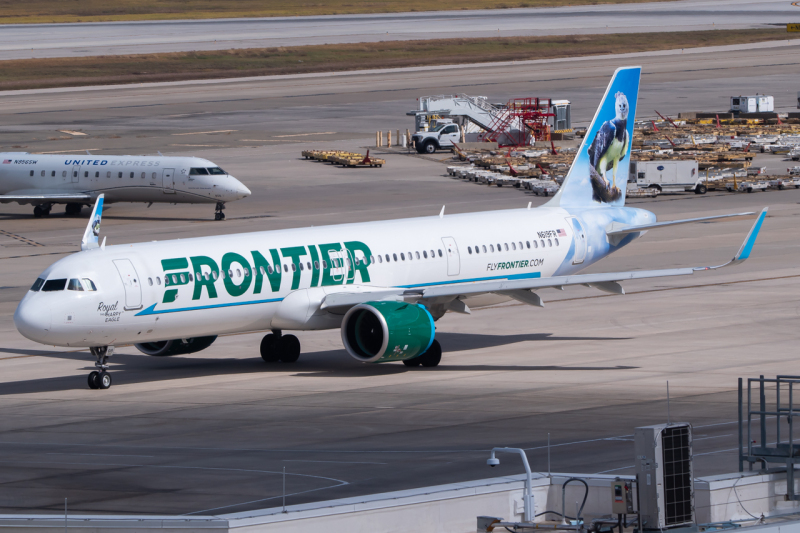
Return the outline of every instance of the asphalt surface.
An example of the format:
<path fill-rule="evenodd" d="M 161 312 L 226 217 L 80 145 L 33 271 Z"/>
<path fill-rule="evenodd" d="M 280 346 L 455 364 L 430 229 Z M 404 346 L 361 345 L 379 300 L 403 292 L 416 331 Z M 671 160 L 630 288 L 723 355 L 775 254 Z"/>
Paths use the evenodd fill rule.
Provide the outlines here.
<path fill-rule="evenodd" d="M 509 304 L 440 319 L 436 329 L 446 354 L 436 370 L 408 369 L 400 364 L 370 366 L 356 362 L 342 348 L 338 331 L 299 333 L 304 352 L 296 365 L 265 365 L 258 355 L 259 333 L 223 337 L 202 353 L 170 358 L 146 357 L 131 347 L 120 347 L 112 358 L 113 388 L 94 392 L 85 386 L 93 361 L 88 352 L 36 345 L 20 336 L 13 327 L 12 312 L 37 274 L 54 261 L 77 250 L 88 216 L 68 218 L 55 209 L 50 218 L 34 219 L 26 206 L 0 206 L 0 513 L 60 513 L 66 496 L 73 512 L 217 515 L 274 506 L 280 501 L 282 468 L 286 468 L 290 504 L 519 473 L 519 464 L 507 460 L 491 472 L 484 464 L 489 448 L 503 445 L 527 448 L 533 469 L 547 470 L 547 436 L 551 437 L 551 471 L 632 473 L 632 428 L 667 420 L 666 384 L 669 380 L 671 419 L 694 423 L 697 476 L 736 471 L 736 377 L 796 373 L 797 319 L 800 314 L 800 252 L 795 225 L 800 212 L 800 189 L 751 194 L 675 195 L 627 202 L 653 211 L 663 220 L 760 209 L 769 204 L 770 213 L 750 260 L 740 266 L 687 277 L 626 283 L 627 296 L 612 296 L 587 288 L 544 292 L 545 309 Z M 449 213 L 520 207 L 545 201 L 515 189 L 479 186 L 445 177 L 444 153 L 427 158 L 372 149 L 388 163 L 381 169 L 344 169 L 299 158 L 306 147 L 356 149 L 367 146 L 377 129 L 410 127 L 406 112 L 420 95 L 459 91 L 502 100 L 511 96 L 547 96 L 572 98 L 576 123 L 588 121 L 619 58 L 477 69 L 427 70 L 211 83 L 3 94 L 0 131 L 1 148 L 61 152 L 98 148 L 97 153 L 192 153 L 210 158 L 244 182 L 254 196 L 228 206 L 228 221 L 213 222 L 211 207 L 117 204 L 107 207 L 101 231 L 110 244 L 427 215 L 446 207 Z M 797 69 L 794 47 L 726 53 L 647 57 L 641 95 L 641 111 L 655 107 L 663 113 L 726 107 L 728 92 L 773 92 L 780 107 L 793 104 Z M 721 264 L 733 256 L 753 221 L 740 219 L 657 230 L 592 268 L 592 272 Z M 759 162 L 778 168 L 787 163 L 771 155 Z M 59 133 L 83 128 L 85 137 Z"/>
<path fill-rule="evenodd" d="M 463 37 L 494 37 L 703 30 L 713 29 L 734 30 L 782 25 L 800 18 L 800 8 L 786 0 L 753 2 L 749 0 L 686 0 L 678 2 L 667 2 L 492 10 L 466 10 L 414 13 L 199 20 L 15 25 L 0 25 L 0 60 L 54 57 L 66 57 L 308 45 Z"/>

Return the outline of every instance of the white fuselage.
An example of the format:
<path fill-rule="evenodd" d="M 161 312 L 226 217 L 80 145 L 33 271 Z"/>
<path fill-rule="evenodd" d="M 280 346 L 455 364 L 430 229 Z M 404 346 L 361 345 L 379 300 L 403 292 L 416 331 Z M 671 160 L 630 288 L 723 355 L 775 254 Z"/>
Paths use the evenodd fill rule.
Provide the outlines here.
<path fill-rule="evenodd" d="M 105 203 L 124 202 L 212 203 L 233 201 L 249 196 L 250 192 L 243 184 L 210 161 L 195 157 L 139 156 L 48 155 L 24 153 L 0 153 L 0 202 L 4 195 L 22 197 L 27 196 L 69 194 L 85 194 L 91 197 L 83 203 L 91 203 L 100 194 L 105 194 Z M 46 198 L 33 200 L 13 200 L 22 203 L 45 203 Z"/>
<path fill-rule="evenodd" d="M 326 293 L 374 290 L 378 287 L 420 288 L 425 286 L 499 279 L 521 279 L 573 274 L 635 239 L 635 235 L 612 247 L 604 232 L 610 222 L 655 223 L 654 214 L 633 208 L 566 209 L 553 206 L 535 209 L 521 209 L 284 230 L 112 246 L 80 252 L 56 262 L 39 276 L 51 290 L 30 290 L 20 303 L 14 318 L 18 331 L 32 340 L 50 345 L 85 347 L 126 344 L 271 329 L 300 330 L 339 328 L 343 313 L 320 308 Z M 493 304 L 508 299 L 497 294 L 478 294 L 464 300 L 470 306 Z M 434 300 L 426 303 L 436 319 L 447 310 Z M 79 280 L 85 290 L 67 290 L 59 280 Z"/>

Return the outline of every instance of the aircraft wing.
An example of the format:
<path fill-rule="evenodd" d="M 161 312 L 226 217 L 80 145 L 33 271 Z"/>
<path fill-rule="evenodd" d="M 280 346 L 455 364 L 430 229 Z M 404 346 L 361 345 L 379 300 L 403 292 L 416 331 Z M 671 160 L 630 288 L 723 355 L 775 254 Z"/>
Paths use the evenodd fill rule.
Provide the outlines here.
<path fill-rule="evenodd" d="M 94 199 L 91 195 L 83 193 L 44 193 L 40 194 L 14 194 L 0 195 L 0 203 L 16 202 L 20 204 L 39 204 L 51 202 L 54 203 L 64 203 L 93 201 Z"/>
<path fill-rule="evenodd" d="M 624 294 L 624 289 L 619 283 L 627 280 L 690 275 L 698 271 L 712 270 L 741 263 L 748 258 L 766 216 L 768 208 L 763 208 L 739 250 L 729 262 L 715 266 L 705 266 L 669 269 L 589 274 L 582 274 L 544 278 L 532 278 L 509 280 L 496 280 L 436 285 L 417 288 L 408 288 L 382 289 L 372 292 L 350 293 L 336 293 L 327 295 L 320 308 L 348 307 L 369 301 L 388 299 L 414 301 L 437 298 L 445 299 L 465 297 L 485 293 L 501 293 L 529 305 L 543 306 L 541 299 L 532 290 L 543 288 L 560 288 L 572 285 L 582 285 L 617 294 Z"/>

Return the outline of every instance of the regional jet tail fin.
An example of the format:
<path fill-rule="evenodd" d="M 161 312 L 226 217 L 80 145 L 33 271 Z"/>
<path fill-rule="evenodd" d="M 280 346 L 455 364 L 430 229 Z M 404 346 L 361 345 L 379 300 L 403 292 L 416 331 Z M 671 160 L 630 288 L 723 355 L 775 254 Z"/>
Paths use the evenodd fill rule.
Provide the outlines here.
<path fill-rule="evenodd" d="M 641 72 L 641 67 L 624 67 L 616 70 L 579 149 L 570 170 L 559 191 L 547 205 L 565 207 L 624 206 L 630 163 L 630 157 Z"/>
<path fill-rule="evenodd" d="M 691 275 L 699 271 L 713 270 L 742 263 L 749 257 L 767 213 L 767 208 L 764 208 L 759 215 L 733 259 L 722 265 L 639 271 L 632 271 L 518 279 L 493 280 L 404 288 L 383 288 L 370 292 L 347 292 L 328 294 L 323 301 L 322 308 L 345 308 L 372 300 L 400 300 L 424 303 L 435 299 L 438 303 L 446 302 L 450 299 L 458 299 L 488 293 L 504 294 L 529 305 L 544 306 L 543 300 L 533 291 L 546 288 L 561 288 L 572 285 L 583 285 L 616 294 L 624 294 L 624 289 L 620 283 L 629 280 Z"/>
<path fill-rule="evenodd" d="M 104 200 L 104 194 L 100 194 L 97 199 L 93 210 L 82 239 L 81 244 L 81 249 L 82 251 L 100 247 L 99 242 L 99 232 L 102 215 L 102 212 Z"/>

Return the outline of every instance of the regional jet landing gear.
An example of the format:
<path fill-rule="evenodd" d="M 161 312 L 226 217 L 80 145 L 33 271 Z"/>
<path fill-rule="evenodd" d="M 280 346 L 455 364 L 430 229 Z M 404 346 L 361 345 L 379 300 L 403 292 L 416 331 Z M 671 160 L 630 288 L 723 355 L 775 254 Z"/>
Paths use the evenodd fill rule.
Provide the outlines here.
<path fill-rule="evenodd" d="M 52 204 L 48 203 L 44 203 L 46 204 L 41 204 L 34 207 L 34 217 L 39 218 L 50 215 Z"/>
<path fill-rule="evenodd" d="M 260 347 L 260 353 L 263 360 L 269 363 L 280 361 L 286 363 L 293 363 L 297 361 L 300 355 L 301 348 L 300 343 L 297 337 L 293 335 L 282 335 L 281 330 L 273 330 L 273 333 L 266 335 L 262 340 Z"/>
<path fill-rule="evenodd" d="M 78 203 L 66 203 L 65 214 L 68 216 L 79 216 L 82 210 L 83 205 Z"/>
<path fill-rule="evenodd" d="M 216 221 L 223 220 L 225 219 L 225 215 L 223 211 L 225 209 L 225 205 L 224 202 L 217 202 L 215 210 L 215 219 Z"/>
<path fill-rule="evenodd" d="M 91 389 L 109 389 L 112 383 L 111 375 L 107 372 L 108 368 L 108 359 L 113 353 L 114 346 L 90 347 L 90 351 L 96 358 L 95 366 L 100 371 L 92 371 L 88 377 L 88 384 Z"/>
<path fill-rule="evenodd" d="M 440 363 L 442 355 L 442 350 L 438 341 L 434 339 L 427 351 L 417 357 L 403 361 L 404 366 L 415 367 L 419 366 L 428 367 L 436 367 Z"/>

